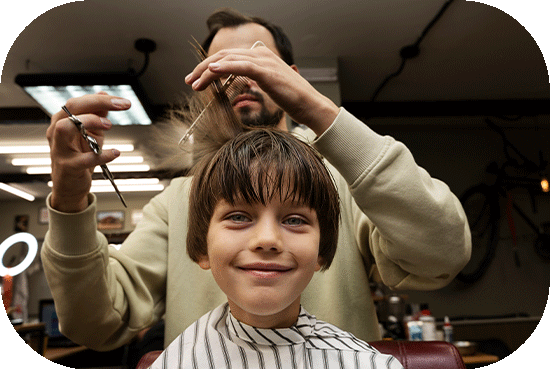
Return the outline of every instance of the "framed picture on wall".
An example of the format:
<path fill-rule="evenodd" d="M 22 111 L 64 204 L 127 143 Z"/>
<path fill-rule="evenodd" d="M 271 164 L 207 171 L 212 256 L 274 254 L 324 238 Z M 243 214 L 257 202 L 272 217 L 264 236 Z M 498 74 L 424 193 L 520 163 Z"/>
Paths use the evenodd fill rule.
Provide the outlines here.
<path fill-rule="evenodd" d="M 124 227 L 125 214 L 124 211 L 97 211 L 97 222 L 99 230 L 112 230 L 123 229 Z"/>
<path fill-rule="evenodd" d="M 29 219 L 29 215 L 17 215 L 14 220 L 14 231 L 17 232 L 26 232 L 28 231 Z"/>
<path fill-rule="evenodd" d="M 38 208 L 38 223 L 41 224 L 48 224 L 49 222 L 49 214 L 48 210 L 46 206 L 45 206 Z"/>
<path fill-rule="evenodd" d="M 131 222 L 133 226 L 136 226 L 143 217 L 143 211 L 140 209 L 136 209 L 138 210 L 133 210 L 131 214 Z"/>

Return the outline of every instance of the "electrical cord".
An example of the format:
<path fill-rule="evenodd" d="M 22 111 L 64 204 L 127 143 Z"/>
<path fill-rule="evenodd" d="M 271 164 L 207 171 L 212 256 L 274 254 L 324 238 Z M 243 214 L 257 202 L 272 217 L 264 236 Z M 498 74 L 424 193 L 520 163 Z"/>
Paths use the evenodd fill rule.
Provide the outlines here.
<path fill-rule="evenodd" d="M 415 57 L 419 55 L 420 51 L 419 45 L 428 33 L 430 30 L 441 17 L 454 0 L 447 0 L 437 14 L 424 29 L 419 37 L 415 43 L 404 47 L 400 51 L 401 63 L 398 69 L 394 72 L 387 76 L 383 81 L 377 88 L 371 98 L 371 102 L 375 102 L 374 101 L 381 91 L 388 83 L 392 79 L 396 77 L 401 74 L 405 66 L 407 60 Z"/>

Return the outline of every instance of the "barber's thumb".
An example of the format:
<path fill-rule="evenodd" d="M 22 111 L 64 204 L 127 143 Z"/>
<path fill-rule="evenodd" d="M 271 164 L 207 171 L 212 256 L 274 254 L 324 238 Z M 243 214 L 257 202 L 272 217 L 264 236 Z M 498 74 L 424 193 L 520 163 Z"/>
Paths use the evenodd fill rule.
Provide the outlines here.
<path fill-rule="evenodd" d="M 109 162 L 115 159 L 120 156 L 121 152 L 119 150 L 115 149 L 111 149 L 109 150 L 104 150 L 104 159 L 106 159 L 108 163 Z"/>

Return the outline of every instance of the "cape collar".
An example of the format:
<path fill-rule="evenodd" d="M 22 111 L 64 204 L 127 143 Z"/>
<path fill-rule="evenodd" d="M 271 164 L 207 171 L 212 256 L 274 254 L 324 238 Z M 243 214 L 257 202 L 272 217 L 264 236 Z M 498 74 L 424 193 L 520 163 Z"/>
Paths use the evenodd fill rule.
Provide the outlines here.
<path fill-rule="evenodd" d="M 226 323 L 230 334 L 248 342 L 259 345 L 266 345 L 270 346 L 277 345 L 292 345 L 304 343 L 313 332 L 317 321 L 315 317 L 311 315 L 301 306 L 298 319 L 294 325 L 288 328 L 268 329 L 258 328 L 247 325 L 237 320 L 229 311 L 226 319 Z"/>

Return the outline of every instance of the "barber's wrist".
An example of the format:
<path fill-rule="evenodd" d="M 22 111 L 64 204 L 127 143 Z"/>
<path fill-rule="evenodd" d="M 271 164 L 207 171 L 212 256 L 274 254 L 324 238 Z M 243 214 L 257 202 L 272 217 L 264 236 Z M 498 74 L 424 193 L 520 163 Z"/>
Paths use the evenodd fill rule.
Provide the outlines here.
<path fill-rule="evenodd" d="M 316 99 L 315 108 L 311 110 L 311 114 L 308 118 L 308 122 L 304 122 L 304 124 L 314 131 L 317 136 L 320 136 L 332 125 L 339 113 L 340 109 L 332 100 L 323 95 L 319 94 L 319 95 Z"/>
<path fill-rule="evenodd" d="M 69 213 L 78 213 L 84 211 L 89 205 L 89 198 L 87 193 L 84 197 L 80 196 L 76 196 L 72 197 L 58 194 L 53 190 L 50 199 L 50 204 L 51 208 L 56 210 L 60 212 Z"/>

